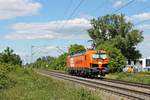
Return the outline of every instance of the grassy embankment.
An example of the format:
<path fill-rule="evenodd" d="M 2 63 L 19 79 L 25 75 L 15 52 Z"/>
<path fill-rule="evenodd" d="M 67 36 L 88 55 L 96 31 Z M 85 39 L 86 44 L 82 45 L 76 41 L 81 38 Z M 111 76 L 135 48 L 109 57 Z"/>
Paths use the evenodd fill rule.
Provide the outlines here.
<path fill-rule="evenodd" d="M 93 93 L 95 92 L 90 91 L 78 86 L 73 86 L 72 84 L 63 82 L 58 80 L 56 80 L 38 75 L 34 73 L 30 70 L 25 70 L 20 68 L 15 71 L 16 72 L 12 72 L 8 75 L 15 80 L 16 80 L 16 84 L 12 87 L 7 89 L 1 89 L 0 92 L 0 100 L 100 100 L 100 97 L 97 95 Z"/>
<path fill-rule="evenodd" d="M 143 72 L 139 73 L 117 73 L 109 74 L 105 77 L 109 79 L 114 79 L 127 81 L 141 83 L 146 84 L 150 84 L 150 73 L 148 72 Z"/>

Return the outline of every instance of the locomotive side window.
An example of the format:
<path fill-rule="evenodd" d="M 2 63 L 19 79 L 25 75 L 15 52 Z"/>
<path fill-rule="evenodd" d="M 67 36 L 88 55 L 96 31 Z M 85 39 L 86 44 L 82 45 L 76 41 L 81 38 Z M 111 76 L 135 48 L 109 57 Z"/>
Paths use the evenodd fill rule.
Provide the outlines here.
<path fill-rule="evenodd" d="M 92 55 L 92 58 L 95 59 L 101 59 L 105 60 L 107 57 L 106 53 L 96 53 Z"/>

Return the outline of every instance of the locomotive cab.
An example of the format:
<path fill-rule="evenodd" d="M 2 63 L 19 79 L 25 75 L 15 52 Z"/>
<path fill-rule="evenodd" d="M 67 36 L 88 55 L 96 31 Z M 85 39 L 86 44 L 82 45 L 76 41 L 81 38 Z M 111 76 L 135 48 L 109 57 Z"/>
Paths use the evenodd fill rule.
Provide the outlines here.
<path fill-rule="evenodd" d="M 107 56 L 106 52 L 101 50 L 102 51 L 99 51 L 95 53 L 95 52 L 91 54 L 92 62 L 91 60 L 90 66 L 92 70 L 93 73 L 99 73 L 104 76 L 105 74 L 109 73 L 109 68 L 107 67 L 108 65 L 109 60 Z"/>
<path fill-rule="evenodd" d="M 106 62 L 108 59 L 106 53 L 101 53 L 99 52 L 99 53 L 94 53 L 94 54 L 92 54 L 92 62 L 96 64 L 92 64 L 92 67 L 99 67 L 100 69 L 101 67 L 106 67 L 107 66 L 107 62 Z M 106 63 L 105 63 L 106 62 Z"/>

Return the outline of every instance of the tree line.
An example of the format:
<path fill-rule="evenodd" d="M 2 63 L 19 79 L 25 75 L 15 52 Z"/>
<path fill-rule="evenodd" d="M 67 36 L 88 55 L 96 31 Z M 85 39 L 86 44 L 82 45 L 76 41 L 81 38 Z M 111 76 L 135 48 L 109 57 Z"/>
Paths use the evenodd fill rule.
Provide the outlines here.
<path fill-rule="evenodd" d="M 0 63 L 5 63 L 13 65 L 21 65 L 22 64 L 22 60 L 21 60 L 20 56 L 15 53 L 14 52 L 11 48 L 10 50 L 10 47 L 7 47 L 4 51 L 0 53 Z"/>

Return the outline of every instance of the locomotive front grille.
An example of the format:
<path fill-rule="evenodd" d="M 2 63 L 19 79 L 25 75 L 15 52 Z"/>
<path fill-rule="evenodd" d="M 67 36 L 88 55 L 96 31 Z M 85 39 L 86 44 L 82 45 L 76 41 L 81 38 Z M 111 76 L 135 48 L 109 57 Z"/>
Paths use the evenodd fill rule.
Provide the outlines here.
<path fill-rule="evenodd" d="M 99 64 L 92 64 L 92 68 L 93 66 L 94 68 L 99 66 L 97 65 Z"/>
<path fill-rule="evenodd" d="M 107 67 L 109 65 L 107 64 L 102 64 L 102 67 Z"/>

